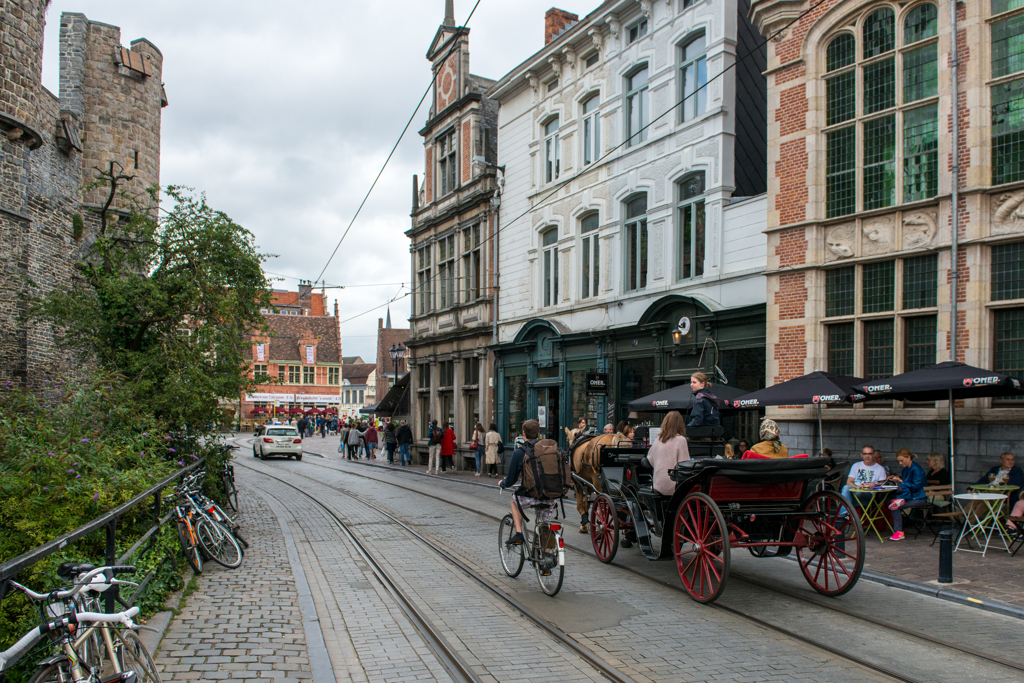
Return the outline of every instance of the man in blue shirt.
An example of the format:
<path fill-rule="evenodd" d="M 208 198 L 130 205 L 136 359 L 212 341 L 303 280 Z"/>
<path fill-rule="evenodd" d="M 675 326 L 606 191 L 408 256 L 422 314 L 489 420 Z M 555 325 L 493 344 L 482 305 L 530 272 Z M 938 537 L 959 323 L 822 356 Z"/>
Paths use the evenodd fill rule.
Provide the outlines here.
<path fill-rule="evenodd" d="M 522 423 L 522 434 L 526 442 L 523 446 L 515 449 L 510 460 L 507 475 L 498 485 L 503 488 L 511 488 L 519 483 L 523 469 L 526 445 L 532 450 L 534 444 L 539 440 L 540 430 L 539 422 L 535 420 L 528 420 Z M 524 537 L 522 531 L 523 518 L 520 506 L 536 505 L 548 502 L 535 499 L 527 495 L 527 491 L 521 485 L 512 493 L 511 512 L 515 526 L 516 533 L 509 539 L 508 544 L 520 544 L 524 542 Z"/>

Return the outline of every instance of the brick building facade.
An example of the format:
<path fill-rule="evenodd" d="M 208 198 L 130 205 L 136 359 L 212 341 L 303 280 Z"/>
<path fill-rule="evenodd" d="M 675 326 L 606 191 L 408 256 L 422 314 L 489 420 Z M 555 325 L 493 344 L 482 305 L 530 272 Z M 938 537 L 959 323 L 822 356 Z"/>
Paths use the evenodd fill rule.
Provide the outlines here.
<path fill-rule="evenodd" d="M 414 188 L 411 227 L 406 233 L 411 243 L 414 294 L 408 341 L 408 361 L 411 371 L 412 427 L 422 454 L 426 456 L 426 426 L 429 419 L 452 423 L 460 445 L 466 445 L 477 420 L 487 424 L 494 414 L 490 385 L 492 358 L 486 348 L 492 339 L 494 293 L 492 275 L 496 211 L 490 203 L 496 189 L 496 132 L 497 102 L 484 96 L 493 81 L 470 73 L 469 29 L 455 26 L 453 3 L 447 0 L 445 21 L 436 33 L 427 54 L 434 73 L 434 90 L 427 122 L 420 133 L 424 141 L 425 168 L 422 186 Z M 378 382 L 391 370 L 387 346 L 378 349 Z M 378 401 L 385 396 L 378 390 Z"/>
<path fill-rule="evenodd" d="M 819 5 L 768 42 L 768 383 L 775 383 L 818 369 L 873 379 L 951 359 L 953 187 L 958 190 L 957 360 L 1024 377 L 1024 173 L 1024 4 L 1018 0 L 982 0 L 957 4 L 959 78 L 954 96 L 951 11 L 949 0 L 902 2 L 831 0 Z M 948 452 L 945 401 L 926 405 L 894 403 L 825 408 L 824 444 L 845 455 L 866 442 L 887 453 L 906 446 L 919 453 Z M 1024 448 L 1022 403 L 979 398 L 957 406 L 958 481 L 968 481 L 995 462 L 1001 451 Z M 763 35 L 770 36 L 815 4 L 809 0 L 753 0 L 750 17 Z M 783 439 L 798 452 L 815 448 L 810 408 L 778 408 L 768 414 L 783 421 Z M 953 100 L 957 103 L 959 138 L 953 140 Z M 959 175 L 953 175 L 953 147 L 959 151 Z"/>
<path fill-rule="evenodd" d="M 92 21 L 79 13 L 64 13 L 60 19 L 60 57 L 59 98 L 41 85 L 43 37 L 47 1 L 41 0 L 9 0 L 0 7 L 0 322 L 0 379 L 31 386 L 59 367 L 65 371 L 75 363 L 58 355 L 48 329 L 19 322 L 25 305 L 19 298 L 31 280 L 37 287 L 28 293 L 41 294 L 70 285 L 73 269 L 95 225 L 102 189 L 82 194 L 82 188 L 96 179 L 95 167 L 106 168 L 113 161 L 135 179 L 124 184 L 123 189 L 137 195 L 159 182 L 161 109 L 167 103 L 161 80 L 163 56 L 147 39 L 139 39 L 124 47 L 117 27 Z"/>

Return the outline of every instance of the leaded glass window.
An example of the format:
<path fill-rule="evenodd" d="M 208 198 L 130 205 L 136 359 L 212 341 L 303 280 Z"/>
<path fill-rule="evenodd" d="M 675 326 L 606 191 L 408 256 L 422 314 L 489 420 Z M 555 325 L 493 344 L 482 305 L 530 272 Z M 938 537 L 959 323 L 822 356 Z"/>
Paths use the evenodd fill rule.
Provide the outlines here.
<path fill-rule="evenodd" d="M 937 255 L 932 254 L 919 257 L 904 259 L 903 264 L 903 309 L 909 309 L 933 307 L 937 305 L 938 282 L 937 277 L 938 270 L 937 263 Z"/>
<path fill-rule="evenodd" d="M 905 318 L 905 347 L 903 372 L 909 372 L 936 363 L 937 335 L 937 320 L 936 316 Z"/>
<path fill-rule="evenodd" d="M 895 278 L 895 261 L 885 261 L 887 262 L 864 264 L 862 274 L 862 313 L 874 313 L 894 310 Z"/>
<path fill-rule="evenodd" d="M 1024 179 L 1024 79 L 992 86 L 992 105 L 991 109 L 992 123 L 992 183 L 999 184 L 1018 181 Z"/>
<path fill-rule="evenodd" d="M 863 152 L 864 178 L 864 209 L 868 210 L 890 206 L 895 203 L 896 184 L 895 179 L 896 142 L 895 115 L 864 122 L 864 148 Z"/>
<path fill-rule="evenodd" d="M 854 342 L 855 322 L 827 325 L 828 345 L 828 372 L 836 374 L 850 376 L 854 375 Z"/>
<path fill-rule="evenodd" d="M 855 71 L 851 70 L 837 76 L 827 79 L 827 98 L 826 125 L 832 125 L 852 119 L 856 116 L 856 106 Z"/>
<path fill-rule="evenodd" d="M 991 299 L 995 301 L 1024 298 L 1024 241 L 992 247 L 991 272 Z"/>
<path fill-rule="evenodd" d="M 856 59 L 855 54 L 855 39 L 853 35 L 847 33 L 838 36 L 830 42 L 827 51 L 827 58 L 826 67 L 828 72 L 833 72 L 854 64 Z"/>
<path fill-rule="evenodd" d="M 866 65 L 863 70 L 864 84 L 864 115 L 870 114 L 888 109 L 895 106 L 895 58 L 890 58 Z"/>
<path fill-rule="evenodd" d="M 904 149 L 903 198 L 905 202 L 923 199 L 934 196 L 938 193 L 938 122 L 937 103 L 904 112 L 903 145 Z"/>
<path fill-rule="evenodd" d="M 876 379 L 894 375 L 894 319 L 888 319 L 865 322 L 865 379 Z"/>
<path fill-rule="evenodd" d="M 904 44 L 908 45 L 937 35 L 938 27 L 938 9 L 934 4 L 926 3 L 916 7 L 908 13 L 904 23 Z"/>
<path fill-rule="evenodd" d="M 1007 11 L 1024 7 L 1024 0 L 992 0 L 992 13 L 996 14 Z"/>
<path fill-rule="evenodd" d="M 826 307 L 825 316 L 830 317 L 854 314 L 855 300 L 855 271 L 854 266 L 826 270 Z"/>
<path fill-rule="evenodd" d="M 893 11 L 888 8 L 881 8 L 871 13 L 864 22 L 863 33 L 863 58 L 868 59 L 885 53 L 894 49 L 895 45 L 895 17 Z"/>
<path fill-rule="evenodd" d="M 992 24 L 992 77 L 996 78 L 1024 70 L 1024 15 L 1019 14 L 1008 19 Z"/>
<path fill-rule="evenodd" d="M 903 102 L 908 103 L 937 95 L 938 91 L 938 43 L 931 43 L 920 48 L 905 52 L 903 56 Z"/>
<path fill-rule="evenodd" d="M 1024 309 L 1014 309 L 998 310 L 994 312 L 995 332 L 995 348 L 993 368 L 996 372 L 1003 373 L 1019 379 L 1024 379 Z"/>
<path fill-rule="evenodd" d="M 829 218 L 853 213 L 856 209 L 856 128 L 851 126 L 827 133 L 827 162 L 826 189 L 827 193 L 826 212 Z"/>

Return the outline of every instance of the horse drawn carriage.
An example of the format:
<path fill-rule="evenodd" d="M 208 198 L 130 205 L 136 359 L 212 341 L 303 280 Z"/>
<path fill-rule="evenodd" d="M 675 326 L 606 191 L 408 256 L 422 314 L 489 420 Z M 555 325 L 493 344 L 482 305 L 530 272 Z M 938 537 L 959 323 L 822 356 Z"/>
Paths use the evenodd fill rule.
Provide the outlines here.
<path fill-rule="evenodd" d="M 729 578 L 731 552 L 744 548 L 757 557 L 790 555 L 795 549 L 796 560 L 808 583 L 818 592 L 830 596 L 843 595 L 855 585 L 864 563 L 863 532 L 856 515 L 848 515 L 844 500 L 833 491 L 821 490 L 818 485 L 831 471 L 828 458 L 790 458 L 774 460 L 726 460 L 720 458 L 721 428 L 715 427 L 702 437 L 690 430 L 689 446 L 691 458 L 668 472 L 676 487 L 671 497 L 659 494 L 652 486 L 653 471 L 646 458 L 647 446 L 613 445 L 600 437 L 582 437 L 573 444 L 575 478 L 580 506 L 589 502 L 591 539 L 598 559 L 611 563 L 619 547 L 637 547 L 649 560 L 674 559 L 683 585 L 692 598 L 705 604 L 719 598 Z"/>

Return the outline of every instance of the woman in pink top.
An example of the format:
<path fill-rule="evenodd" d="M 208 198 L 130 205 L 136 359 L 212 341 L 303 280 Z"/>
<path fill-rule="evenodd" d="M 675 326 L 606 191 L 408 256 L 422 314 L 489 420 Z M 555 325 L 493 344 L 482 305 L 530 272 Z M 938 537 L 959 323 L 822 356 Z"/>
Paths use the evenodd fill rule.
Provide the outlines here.
<path fill-rule="evenodd" d="M 648 451 L 647 458 L 654 470 L 653 481 L 653 489 L 662 495 L 671 496 L 675 490 L 675 483 L 670 478 L 668 472 L 680 462 L 690 460 L 687 443 L 684 419 L 678 411 L 671 411 L 666 416 L 661 424 L 660 433 Z"/>

